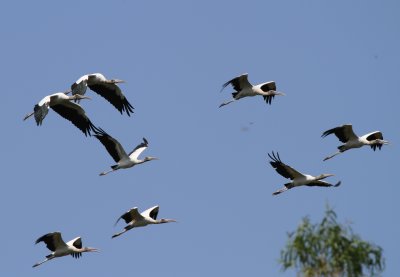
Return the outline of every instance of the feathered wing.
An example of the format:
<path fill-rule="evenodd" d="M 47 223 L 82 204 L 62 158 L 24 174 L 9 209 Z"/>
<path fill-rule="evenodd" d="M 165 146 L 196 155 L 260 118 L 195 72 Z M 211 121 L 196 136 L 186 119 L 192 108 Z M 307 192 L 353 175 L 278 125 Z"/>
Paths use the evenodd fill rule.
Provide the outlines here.
<path fill-rule="evenodd" d="M 73 95 L 78 94 L 83 95 L 86 93 L 87 87 L 87 75 L 83 76 L 78 80 L 78 81 L 71 85 L 72 96 Z"/>
<path fill-rule="evenodd" d="M 299 177 L 304 176 L 304 175 L 291 167 L 283 163 L 280 159 L 279 154 L 275 155 L 274 151 L 273 153 L 272 151 L 272 155 L 268 153 L 268 155 L 272 161 L 270 161 L 271 166 L 282 176 L 289 179 L 293 180 L 295 178 Z"/>
<path fill-rule="evenodd" d="M 341 142 L 345 143 L 350 140 L 354 140 L 358 139 L 358 137 L 354 132 L 351 124 L 347 124 L 345 125 L 341 125 L 343 126 L 333 128 L 326 131 L 322 134 L 322 137 L 325 137 L 331 134 L 335 134 L 335 135 Z"/>
<path fill-rule="evenodd" d="M 248 78 L 248 74 L 246 73 L 234 78 L 231 80 L 223 84 L 222 89 L 222 90 L 228 86 L 228 85 L 232 85 L 232 86 L 236 92 L 237 90 L 237 92 L 245 88 L 250 88 L 253 86 L 249 83 Z"/>
<path fill-rule="evenodd" d="M 265 83 L 259 88 L 265 92 L 272 91 L 276 91 L 276 85 L 274 81 L 269 82 Z M 271 104 L 272 100 L 275 96 L 276 95 L 263 95 L 263 97 L 267 104 Z"/>
<path fill-rule="evenodd" d="M 157 219 L 158 214 L 159 210 L 159 206 L 157 205 L 155 206 L 150 208 L 142 212 L 141 215 L 144 217 L 149 217 L 155 220 Z"/>
<path fill-rule="evenodd" d="M 96 131 L 96 128 L 92 123 L 81 106 L 77 104 L 70 101 L 66 101 L 61 104 L 52 105 L 51 108 L 57 113 L 64 118 L 70 121 L 71 122 L 87 136 L 87 135 L 91 136 L 91 131 Z"/>
<path fill-rule="evenodd" d="M 143 216 L 138 212 L 138 208 L 136 207 L 134 207 L 119 217 L 116 222 L 115 225 L 118 223 L 120 219 L 124 219 L 124 220 L 127 224 L 135 220 L 136 221 L 143 219 Z"/>
<path fill-rule="evenodd" d="M 378 139 L 383 140 L 383 134 L 379 131 L 375 131 L 365 135 L 363 136 L 367 139 L 365 140 L 372 141 Z M 380 151 L 382 147 L 382 144 L 378 144 L 380 143 L 376 144 L 371 144 L 370 147 L 375 151 L 377 147 Z"/>
<path fill-rule="evenodd" d="M 48 113 L 49 109 L 49 103 L 45 103 L 42 105 L 36 104 L 34 107 L 34 117 L 36 122 L 38 126 L 43 124 L 42 123 L 42 122 Z"/>
<path fill-rule="evenodd" d="M 120 143 L 115 139 L 109 135 L 103 130 L 99 128 L 94 136 L 101 142 L 108 152 L 111 155 L 115 162 L 119 162 L 122 158 L 127 158 L 128 156 Z"/>
<path fill-rule="evenodd" d="M 49 233 L 42 236 L 35 241 L 36 244 L 40 242 L 44 242 L 49 250 L 54 252 L 58 247 L 66 245 L 61 236 L 61 233 L 59 232 L 51 232 L 53 233 Z"/>
<path fill-rule="evenodd" d="M 305 185 L 307 186 L 311 186 L 328 187 L 336 187 L 340 186 L 341 182 L 340 180 L 338 183 L 334 184 L 334 185 L 324 181 L 318 180 L 311 182 Z"/>
<path fill-rule="evenodd" d="M 73 246 L 78 249 L 82 249 L 82 242 L 81 237 L 78 237 L 72 240 L 71 241 Z M 75 257 L 73 258 L 78 258 L 82 256 L 82 253 L 80 252 L 74 252 L 70 254 L 72 255 L 71 256 Z"/>
<path fill-rule="evenodd" d="M 95 84 L 89 85 L 89 88 L 104 98 L 109 102 L 121 113 L 126 112 L 129 117 L 131 112 L 132 114 L 133 112 L 133 107 L 128 101 L 124 94 L 123 94 L 121 90 L 116 84 L 106 83 L 97 83 L 99 84 Z"/>
<path fill-rule="evenodd" d="M 148 147 L 148 141 L 144 138 L 143 137 L 143 142 L 136 146 L 128 155 L 131 159 L 138 159 L 139 155 Z"/>

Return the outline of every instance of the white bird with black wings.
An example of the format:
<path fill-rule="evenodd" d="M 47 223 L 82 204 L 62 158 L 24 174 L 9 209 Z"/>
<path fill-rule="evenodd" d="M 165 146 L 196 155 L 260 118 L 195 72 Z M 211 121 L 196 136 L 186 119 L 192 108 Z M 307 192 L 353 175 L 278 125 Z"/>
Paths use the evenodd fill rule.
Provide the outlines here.
<path fill-rule="evenodd" d="M 91 131 L 96 131 L 96 127 L 92 123 L 81 106 L 70 101 L 73 100 L 90 99 L 89 97 L 78 95 L 68 96 L 67 94 L 70 92 L 59 92 L 47 96 L 42 99 L 39 103 L 34 106 L 34 112 L 28 114 L 24 117 L 24 121 L 33 115 L 38 126 L 41 125 L 49 110 L 50 107 L 57 113 L 64 118 L 70 121 L 86 135 L 91 135 Z"/>
<path fill-rule="evenodd" d="M 119 236 L 133 228 L 138 227 L 142 227 L 146 226 L 150 224 L 160 224 L 172 222 L 177 222 L 173 219 L 161 219 L 157 220 L 157 216 L 159 211 L 159 206 L 155 206 L 146 210 L 139 214 L 137 206 L 131 209 L 118 218 L 115 225 L 119 222 L 120 219 L 124 219 L 124 220 L 128 225 L 124 229 L 124 230 L 120 232 L 113 235 L 112 238 Z"/>
<path fill-rule="evenodd" d="M 98 252 L 98 249 L 90 247 L 82 247 L 82 242 L 81 237 L 74 238 L 66 243 L 63 240 L 60 232 L 53 232 L 44 235 L 36 240 L 36 245 L 40 242 L 44 242 L 49 250 L 53 252 L 45 257 L 46 259 L 33 265 L 34 268 L 52 259 L 69 255 L 73 256 L 75 258 L 81 257 L 83 252 Z"/>
<path fill-rule="evenodd" d="M 300 186 L 307 186 L 334 187 L 338 187 L 341 183 L 340 181 L 334 185 L 320 180 L 335 175 L 331 174 L 323 174 L 316 176 L 309 175 L 301 173 L 289 166 L 285 164 L 281 161 L 278 152 L 276 156 L 273 151 L 271 156 L 268 152 L 268 155 L 271 159 L 270 163 L 273 168 L 282 176 L 291 180 L 293 180 L 290 183 L 284 184 L 284 188 L 280 189 L 273 193 L 273 195 L 279 194 L 289 189 Z"/>
<path fill-rule="evenodd" d="M 267 104 L 271 104 L 272 99 L 277 95 L 285 95 L 284 93 L 276 91 L 276 85 L 274 81 L 267 82 L 253 86 L 248 80 L 248 74 L 246 73 L 231 80 L 225 83 L 221 91 L 229 85 L 230 85 L 234 88 L 235 92 L 232 93 L 233 99 L 223 103 L 218 107 L 222 107 L 242 98 L 246 97 L 250 97 L 259 95 L 263 96 L 263 97 Z"/>
<path fill-rule="evenodd" d="M 141 153 L 148 147 L 148 141 L 143 137 L 143 142 L 138 145 L 128 154 L 125 151 L 121 144 L 115 139 L 109 135 L 103 130 L 99 128 L 94 136 L 101 142 L 117 164 L 111 166 L 111 170 L 100 173 L 100 176 L 102 176 L 119 169 L 124 169 L 132 167 L 138 164 L 141 164 L 152 160 L 156 160 L 159 158 L 148 156 L 143 159 L 142 160 L 138 158 Z"/>
<path fill-rule="evenodd" d="M 333 157 L 350 149 L 359 148 L 363 146 L 368 145 L 375 151 L 377 147 L 380 151 L 382 146 L 390 143 L 383 139 L 383 134 L 379 131 L 375 131 L 359 137 L 355 134 L 352 128 L 352 124 L 348 124 L 333 128 L 324 132 L 321 137 L 325 137 L 331 134 L 335 134 L 335 135 L 340 141 L 344 143 L 338 147 L 339 151 L 331 155 L 324 158 L 324 161 L 333 158 Z"/>
<path fill-rule="evenodd" d="M 79 78 L 75 83 L 71 85 L 72 95 L 80 94 L 78 95 L 84 95 L 88 87 L 95 92 L 104 98 L 114 106 L 121 114 L 124 112 L 130 117 L 130 113 L 133 113 L 133 106 L 129 103 L 127 99 L 120 89 L 117 84 L 125 82 L 123 80 L 115 79 L 108 80 L 103 74 L 99 73 L 94 73 L 92 74 L 87 74 Z"/>

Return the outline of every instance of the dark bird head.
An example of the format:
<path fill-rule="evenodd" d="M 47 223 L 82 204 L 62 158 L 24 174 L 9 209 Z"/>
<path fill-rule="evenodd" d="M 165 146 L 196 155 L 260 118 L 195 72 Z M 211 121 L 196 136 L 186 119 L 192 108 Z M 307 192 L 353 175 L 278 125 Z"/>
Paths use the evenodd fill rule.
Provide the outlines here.
<path fill-rule="evenodd" d="M 318 176 L 317 175 L 316 180 L 321 180 L 331 176 L 334 176 L 334 174 L 322 174 Z"/>
<path fill-rule="evenodd" d="M 70 96 L 70 99 L 73 100 L 78 100 L 87 99 L 91 100 L 91 98 L 83 95 L 77 94 Z"/>
<path fill-rule="evenodd" d="M 82 247 L 82 252 L 100 252 L 98 249 L 90 247 L 84 247 L 83 249 Z"/>
<path fill-rule="evenodd" d="M 109 83 L 116 84 L 121 83 L 125 83 L 125 81 L 124 80 L 116 79 L 112 79 L 107 82 Z"/>
<path fill-rule="evenodd" d="M 159 160 L 159 158 L 148 156 L 146 157 L 145 157 L 143 161 L 146 162 L 153 160 Z"/>

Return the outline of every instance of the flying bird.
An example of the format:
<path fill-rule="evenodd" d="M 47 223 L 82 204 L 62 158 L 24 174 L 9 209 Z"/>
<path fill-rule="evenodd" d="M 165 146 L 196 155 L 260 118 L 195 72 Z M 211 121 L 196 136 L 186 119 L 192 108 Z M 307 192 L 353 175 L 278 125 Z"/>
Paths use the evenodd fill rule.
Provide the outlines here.
<path fill-rule="evenodd" d="M 363 146 L 368 145 L 375 151 L 377 147 L 380 151 L 382 146 L 390 143 L 383 139 L 383 134 L 379 131 L 375 131 L 359 137 L 353 132 L 352 124 L 347 124 L 325 131 L 322 135 L 323 138 L 331 134 L 335 134 L 335 135 L 340 141 L 345 144 L 338 146 L 339 151 L 331 155 L 324 158 L 324 161 L 333 158 L 333 157 L 350 149 L 359 148 Z"/>
<path fill-rule="evenodd" d="M 46 259 L 33 265 L 34 268 L 52 259 L 65 256 L 70 255 L 75 258 L 80 258 L 83 252 L 98 252 L 98 249 L 90 247 L 82 247 L 82 242 L 81 237 L 74 238 L 66 243 L 63 240 L 60 232 L 53 232 L 44 235 L 36 240 L 36 244 L 43 242 L 45 243 L 47 247 L 52 253 L 46 256 Z"/>
<path fill-rule="evenodd" d="M 138 145 L 127 155 L 125 151 L 119 142 L 115 139 L 109 135 L 103 130 L 99 128 L 94 136 L 101 142 L 117 164 L 111 166 L 111 170 L 100 173 L 100 176 L 102 176 L 119 169 L 124 169 L 132 167 L 138 164 L 141 164 L 149 161 L 159 159 L 155 157 L 148 156 L 143 159 L 138 158 L 141 153 L 148 147 L 148 141 L 143 137 L 143 142 Z"/>
<path fill-rule="evenodd" d="M 262 95 L 267 104 L 271 104 L 272 99 L 277 95 L 285 95 L 284 93 L 276 91 L 276 85 L 274 81 L 264 83 L 253 86 L 248 80 L 248 74 L 246 73 L 227 82 L 223 86 L 221 91 L 229 85 L 230 85 L 234 88 L 235 92 L 232 93 L 233 99 L 223 103 L 218 107 L 221 107 L 240 99 L 244 97 L 256 96 L 258 95 Z"/>
<path fill-rule="evenodd" d="M 293 181 L 283 185 L 284 187 L 274 192 L 273 195 L 276 195 L 294 187 L 303 186 L 311 186 L 330 187 L 335 186 L 333 187 L 338 187 L 341 183 L 340 181 L 334 185 L 321 180 L 334 175 L 332 174 L 323 174 L 316 176 L 301 173 L 289 166 L 285 164 L 281 161 L 278 152 L 276 155 L 273 151 L 271 156 L 268 152 L 268 155 L 271 160 L 270 163 L 273 168 L 282 176 Z"/>
<path fill-rule="evenodd" d="M 91 135 L 91 131 L 95 131 L 97 127 L 95 127 L 87 116 L 83 108 L 78 104 L 71 102 L 73 100 L 89 99 L 91 98 L 78 94 L 70 96 L 66 95 L 70 92 L 59 92 L 47 96 L 42 99 L 39 103 L 34 106 L 34 111 L 31 113 L 26 115 L 23 120 L 25 120 L 29 118 L 33 115 L 38 126 L 41 125 L 49 110 L 50 107 L 57 113 L 64 118 L 70 121 L 86 135 Z"/>
<path fill-rule="evenodd" d="M 172 222 L 177 222 L 173 219 L 161 219 L 157 220 L 157 216 L 159 211 L 159 206 L 155 206 L 148 209 L 139 214 L 137 206 L 131 209 L 118 218 L 115 225 L 119 222 L 120 219 L 124 219 L 128 225 L 124 227 L 124 230 L 120 232 L 113 235 L 112 238 L 118 237 L 119 236 L 133 228 L 138 227 L 142 227 L 146 226 L 150 224 L 160 224 Z"/>
<path fill-rule="evenodd" d="M 77 94 L 84 95 L 88 87 L 95 92 L 104 98 L 114 106 L 121 114 L 124 112 L 130 117 L 130 113 L 133 113 L 133 107 L 128 101 L 117 84 L 125 82 L 123 80 L 115 79 L 107 80 L 104 75 L 100 73 L 94 73 L 92 74 L 88 74 L 81 77 L 73 84 L 71 86 L 72 94 L 75 95 Z"/>

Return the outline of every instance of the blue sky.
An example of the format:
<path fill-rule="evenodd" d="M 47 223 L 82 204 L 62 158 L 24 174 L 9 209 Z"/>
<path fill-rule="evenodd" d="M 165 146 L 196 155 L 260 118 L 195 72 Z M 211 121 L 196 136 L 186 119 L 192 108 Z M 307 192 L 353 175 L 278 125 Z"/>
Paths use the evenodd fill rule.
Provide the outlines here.
<path fill-rule="evenodd" d="M 399 241 L 400 225 L 397 221 L 399 186 L 394 173 L 398 166 L 400 132 L 397 126 L 399 94 L 400 4 L 396 1 L 122 1 L 9 1 L 3 4 L 0 13 L 2 97 L 2 190 L 0 203 L 2 220 L 3 265 L 0 269 L 1 276 L 48 276 L 77 274 L 81 276 L 116 276 L 136 273 L 142 276 L 295 276 L 293 271 L 281 272 L 278 262 L 280 251 L 286 243 L 286 233 L 295 229 L 306 214 L 314 221 L 321 219 L 327 202 L 335 209 L 341 222 L 351 222 L 355 232 L 365 239 L 383 247 L 387 265 L 384 276 L 399 276 Z M 97 175 L 115 162 L 95 138 L 86 138 L 74 126 L 51 111 L 40 128 L 31 120 L 23 123 L 22 119 L 44 95 L 66 90 L 81 75 L 100 71 L 108 77 L 127 80 L 121 87 L 136 110 L 132 117 L 122 116 L 109 104 L 92 92 L 87 93 L 93 100 L 81 102 L 91 120 L 121 142 L 129 152 L 146 136 L 150 146 L 144 153 L 161 159 L 127 170 L 122 170 L 103 177 Z M 335 173 L 328 181 L 343 180 L 339 189 L 297 188 L 275 197 L 270 194 L 287 182 L 268 165 L 267 152 L 278 151 L 283 161 L 302 172 L 312 174 Z M 391 144 L 376 152 L 366 147 L 348 152 L 326 162 L 321 159 L 335 151 L 340 142 L 333 136 L 321 139 L 322 132 L 345 123 L 351 123 L 359 136 L 380 129 Z M 217 105 L 230 98 L 231 88 L 219 93 L 223 83 L 245 72 L 253 84 L 274 80 L 286 96 L 275 98 L 271 106 L 265 104 L 261 97 L 241 100 L 219 110 Z M 44 244 L 33 245 L 38 237 L 51 231 L 61 231 L 65 241 L 81 235 L 84 245 L 100 248 L 101 253 L 87 254 L 78 260 L 68 257 L 57 259 L 32 270 L 32 265 L 49 253 Z M 111 241 L 110 236 L 124 227 L 122 223 L 114 227 L 115 220 L 129 208 L 136 206 L 143 210 L 156 204 L 160 205 L 159 217 L 176 218 L 178 223 L 135 229 Z"/>

